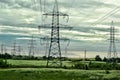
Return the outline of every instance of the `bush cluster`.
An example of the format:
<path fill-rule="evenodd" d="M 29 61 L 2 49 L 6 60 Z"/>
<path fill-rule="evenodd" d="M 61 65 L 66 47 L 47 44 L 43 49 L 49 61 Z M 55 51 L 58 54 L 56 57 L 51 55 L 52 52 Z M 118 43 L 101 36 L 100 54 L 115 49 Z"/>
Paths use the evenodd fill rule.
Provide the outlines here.
<path fill-rule="evenodd" d="M 87 64 L 79 63 L 75 63 L 73 67 L 73 68 L 78 69 L 82 69 L 89 70 L 87 69 L 92 70 L 120 70 L 120 65 L 118 64 L 113 65 L 113 64 L 102 63 L 98 63 L 92 62 L 94 63 L 90 62 Z"/>
<path fill-rule="evenodd" d="M 7 61 L 2 59 L 0 59 L 0 68 L 5 68 L 10 66 L 11 65 L 7 64 Z"/>

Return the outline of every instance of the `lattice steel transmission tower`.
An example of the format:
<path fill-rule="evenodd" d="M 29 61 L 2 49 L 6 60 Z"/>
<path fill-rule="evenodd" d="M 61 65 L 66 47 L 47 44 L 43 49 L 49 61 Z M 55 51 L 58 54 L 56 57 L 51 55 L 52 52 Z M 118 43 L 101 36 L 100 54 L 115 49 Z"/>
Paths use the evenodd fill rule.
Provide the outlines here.
<path fill-rule="evenodd" d="M 116 64 L 117 62 L 117 54 L 115 42 L 116 38 L 115 37 L 115 29 L 113 21 L 111 22 L 110 33 L 110 39 L 109 44 L 110 42 L 108 53 L 108 54 L 107 58 L 108 56 L 107 61 L 109 63 Z"/>
<path fill-rule="evenodd" d="M 84 56 L 83 61 L 86 61 L 87 50 L 84 51 Z"/>
<path fill-rule="evenodd" d="M 48 50 L 47 64 L 46 66 L 49 67 L 50 65 L 55 66 L 62 67 L 61 51 L 60 42 L 60 40 L 64 40 L 66 39 L 61 39 L 60 36 L 60 28 L 66 29 L 70 29 L 73 27 L 64 27 L 62 26 L 66 26 L 68 25 L 64 25 L 60 24 L 60 17 L 63 17 L 61 16 L 66 17 L 70 17 L 68 15 L 63 13 L 59 12 L 58 2 L 59 1 L 55 0 L 53 11 L 50 13 L 46 13 L 42 15 L 47 16 L 51 16 L 52 17 L 52 21 L 51 25 L 49 25 L 39 26 L 40 29 L 41 27 L 44 28 L 51 28 L 51 38 L 47 38 L 50 39 L 49 52 Z"/>
<path fill-rule="evenodd" d="M 1 44 L 1 54 L 5 53 L 4 52 L 4 44 Z"/>
<path fill-rule="evenodd" d="M 22 49 L 22 48 L 19 44 L 18 49 L 18 55 L 21 55 Z"/>
<path fill-rule="evenodd" d="M 30 41 L 29 39 L 29 48 L 28 46 L 29 50 L 29 57 L 31 57 L 35 55 L 35 41 L 33 36 L 32 36 Z"/>
<path fill-rule="evenodd" d="M 17 49 L 17 44 L 15 40 L 12 47 L 13 47 L 13 48 L 11 52 L 11 55 L 16 55 Z"/>
<path fill-rule="evenodd" d="M 47 36 L 42 38 L 41 38 L 40 42 L 41 40 L 41 45 L 44 45 L 45 47 L 45 57 L 47 57 L 49 46 L 50 42 L 49 44 L 49 37 Z M 42 40 L 44 40 L 42 41 L 46 43 L 42 43 L 41 39 Z"/>
<path fill-rule="evenodd" d="M 1 54 L 7 53 L 6 45 L 5 44 L 1 44 Z"/>

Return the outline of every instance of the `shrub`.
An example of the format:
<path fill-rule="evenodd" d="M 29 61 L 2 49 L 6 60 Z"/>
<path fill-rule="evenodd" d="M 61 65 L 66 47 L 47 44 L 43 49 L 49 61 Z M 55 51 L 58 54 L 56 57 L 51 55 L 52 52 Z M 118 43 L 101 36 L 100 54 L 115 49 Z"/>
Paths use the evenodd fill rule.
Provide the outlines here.
<path fill-rule="evenodd" d="M 107 70 L 105 70 L 105 73 L 107 74 L 111 73 Z"/>
<path fill-rule="evenodd" d="M 98 55 L 96 55 L 95 60 L 98 61 L 102 61 L 101 57 Z"/>
<path fill-rule="evenodd" d="M 79 63 L 75 63 L 77 64 L 74 64 L 73 68 L 79 69 L 83 69 L 88 70 L 88 66 L 85 64 Z"/>
<path fill-rule="evenodd" d="M 9 67 L 9 64 L 8 66 L 6 59 L 5 61 L 2 59 L 0 59 L 0 67 L 3 68 Z"/>

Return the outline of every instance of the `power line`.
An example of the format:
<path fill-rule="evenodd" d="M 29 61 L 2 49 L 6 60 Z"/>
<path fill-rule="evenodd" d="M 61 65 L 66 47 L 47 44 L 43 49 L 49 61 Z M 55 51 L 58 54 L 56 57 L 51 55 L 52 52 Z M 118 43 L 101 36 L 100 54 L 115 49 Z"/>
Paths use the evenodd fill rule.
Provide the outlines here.
<path fill-rule="evenodd" d="M 39 0 L 40 6 L 40 10 L 42 14 L 43 11 L 42 4 L 42 0 Z"/>
<path fill-rule="evenodd" d="M 113 15 L 119 11 L 120 9 L 120 7 L 117 7 L 115 8 L 111 11 L 109 12 L 99 19 L 94 23 L 90 26 L 95 26 L 97 24 L 102 22 L 108 18 L 109 17 Z"/>
<path fill-rule="evenodd" d="M 44 14 L 46 11 L 46 0 L 44 0 Z"/>
<path fill-rule="evenodd" d="M 71 7 L 73 7 L 74 3 L 75 5 L 76 0 L 72 0 L 70 6 Z M 69 12 L 71 8 L 70 8 L 65 12 L 68 13 Z"/>
<path fill-rule="evenodd" d="M 96 6 L 90 11 L 88 11 L 93 13 L 98 7 L 101 7 L 98 5 Z M 90 15 L 90 13 L 87 14 L 85 19 L 88 19 Z M 84 19 L 83 17 L 82 19 Z"/>

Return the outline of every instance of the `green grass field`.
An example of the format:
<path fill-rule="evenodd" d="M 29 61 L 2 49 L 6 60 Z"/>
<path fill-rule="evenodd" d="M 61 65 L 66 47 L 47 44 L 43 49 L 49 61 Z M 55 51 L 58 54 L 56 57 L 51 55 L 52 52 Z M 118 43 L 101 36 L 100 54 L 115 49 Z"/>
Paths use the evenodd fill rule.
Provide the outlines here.
<path fill-rule="evenodd" d="M 74 70 L 63 69 L 59 69 L 47 68 L 48 69 L 44 68 L 14 68 L 10 69 L 0 69 L 0 80 L 120 80 L 120 71 L 113 70 L 109 72 L 111 73 L 106 74 L 106 71 L 104 70 L 79 70 L 74 69 Z"/>
<path fill-rule="evenodd" d="M 14 68 L 1 68 L 0 71 L 0 80 L 120 80 L 120 70 L 108 70 L 110 71 L 106 70 L 87 70 L 75 69 L 71 69 L 55 68 L 43 68 L 46 67 L 46 61 L 42 60 L 7 60 L 8 64 L 12 64 L 11 65 L 16 67 Z M 71 67 L 75 62 L 67 61 L 63 61 L 63 66 Z M 87 64 L 90 62 L 86 61 L 85 63 Z M 77 62 L 79 63 L 83 63 L 84 62 Z M 104 63 L 102 62 L 97 62 L 99 63 Z M 39 66 L 43 66 L 44 67 L 39 67 Z M 92 62 L 95 63 L 96 63 L 96 62 Z"/>
<path fill-rule="evenodd" d="M 46 63 L 48 63 L 44 60 L 7 60 L 8 64 L 10 64 L 14 66 L 25 66 L 29 67 L 31 66 L 40 67 L 38 66 L 46 67 Z M 64 65 L 70 67 L 68 66 L 72 66 L 72 63 L 69 61 L 63 61 L 63 67 Z"/>

